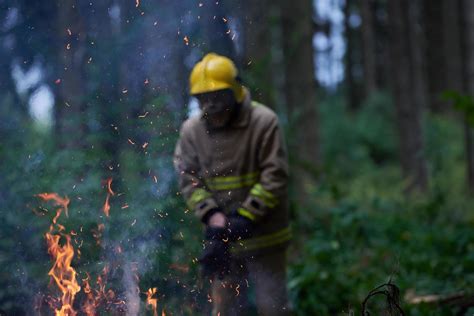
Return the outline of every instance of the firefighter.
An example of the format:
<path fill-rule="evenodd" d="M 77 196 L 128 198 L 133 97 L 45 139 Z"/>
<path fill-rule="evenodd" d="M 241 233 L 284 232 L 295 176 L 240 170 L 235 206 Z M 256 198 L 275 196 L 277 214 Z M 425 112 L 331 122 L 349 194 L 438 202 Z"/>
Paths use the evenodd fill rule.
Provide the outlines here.
<path fill-rule="evenodd" d="M 190 118 L 183 123 L 175 150 L 174 163 L 179 176 L 180 189 L 187 203 L 205 227 L 205 242 L 201 261 L 203 274 L 210 278 L 213 315 L 245 315 L 249 307 L 247 297 L 249 287 L 255 288 L 257 310 L 260 315 L 288 315 L 286 284 L 286 248 L 292 236 L 288 220 L 287 194 L 288 168 L 286 151 L 276 115 L 271 109 L 251 99 L 249 92 L 241 83 L 234 63 L 226 57 L 210 53 L 194 66 L 190 76 L 190 94 L 197 98 L 201 111 L 201 115 Z"/>

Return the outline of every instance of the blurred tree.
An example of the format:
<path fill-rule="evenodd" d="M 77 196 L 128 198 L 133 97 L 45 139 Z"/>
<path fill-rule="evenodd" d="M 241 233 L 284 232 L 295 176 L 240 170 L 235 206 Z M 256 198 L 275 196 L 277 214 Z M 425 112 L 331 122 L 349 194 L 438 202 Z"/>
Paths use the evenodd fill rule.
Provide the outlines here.
<path fill-rule="evenodd" d="M 273 107 L 275 104 L 273 93 L 274 87 L 272 65 L 272 38 L 271 23 L 274 4 L 268 0 L 255 1 L 244 0 L 239 2 L 239 14 L 242 25 L 242 51 L 240 59 L 241 66 L 244 70 L 244 80 L 248 85 L 254 98 L 263 103 Z"/>
<path fill-rule="evenodd" d="M 62 148 L 73 148 L 77 149 L 85 146 L 84 141 L 87 128 L 85 119 L 86 105 L 85 99 L 86 93 L 84 83 L 85 74 L 84 72 L 85 66 L 86 46 L 85 48 L 86 32 L 85 27 L 78 7 L 73 0 L 67 0 L 57 2 L 57 30 L 59 39 L 58 52 L 59 62 L 56 83 L 58 86 L 58 99 L 55 106 L 55 124 L 56 130 L 55 134 L 58 144 Z"/>
<path fill-rule="evenodd" d="M 355 60 L 356 55 L 355 53 L 356 49 L 355 44 L 356 40 L 355 36 L 355 32 L 351 26 L 350 20 L 351 21 L 353 6 L 354 1 L 346 0 L 344 8 L 344 25 L 346 42 L 345 63 L 345 79 L 347 94 L 348 105 L 351 110 L 356 110 L 360 103 L 356 81 L 354 74 L 356 61 Z"/>
<path fill-rule="evenodd" d="M 446 57 L 443 44 L 444 44 L 444 34 L 443 30 L 448 26 L 445 27 L 444 19 L 445 15 L 443 11 L 443 4 L 446 0 L 423 0 L 424 25 L 426 42 L 426 52 L 425 56 L 427 65 L 427 73 L 428 97 L 429 107 L 432 111 L 437 112 L 442 111 L 445 106 L 441 97 L 441 93 L 446 87 Z"/>
<path fill-rule="evenodd" d="M 392 78 L 392 87 L 396 105 L 399 135 L 400 157 L 403 172 L 408 181 L 407 191 L 419 190 L 423 191 L 427 189 L 428 181 L 427 167 L 424 153 L 423 136 L 421 124 L 421 115 L 422 107 L 420 96 L 419 72 L 421 67 L 419 58 L 416 51 L 417 33 L 414 16 L 413 3 L 407 0 L 389 1 L 388 8 L 391 35 L 390 44 L 393 80 Z"/>
<path fill-rule="evenodd" d="M 461 0 L 461 10 L 462 14 L 461 23 L 462 40 L 463 70 L 463 75 L 464 93 L 472 98 L 474 95 L 474 2 L 467 0 Z M 468 186 L 471 192 L 474 192 L 474 127 L 468 122 L 469 118 L 467 114 L 464 125 L 465 133 L 465 144 L 467 167 L 467 176 Z"/>
<path fill-rule="evenodd" d="M 461 92 L 463 83 L 462 76 L 463 71 L 461 45 L 461 22 L 460 1 L 444 0 L 442 4 L 443 20 L 443 48 L 445 68 L 445 76 L 442 76 L 442 69 L 435 69 L 441 74 L 444 86 L 443 88 Z M 431 67 L 428 63 L 427 68 Z M 427 77 L 430 77 L 429 72 Z"/>
<path fill-rule="evenodd" d="M 305 205 L 307 201 L 306 191 L 311 182 L 311 169 L 318 170 L 320 163 L 320 147 L 318 133 L 318 115 L 316 97 L 316 89 L 313 47 L 313 2 L 308 0 L 293 2 L 282 0 L 280 2 L 283 46 L 285 73 L 285 89 L 286 105 L 290 114 L 290 120 L 293 132 L 290 141 L 290 156 L 296 164 L 297 194 L 297 199 L 300 204 Z"/>
<path fill-rule="evenodd" d="M 202 42 L 199 44 L 204 54 L 211 52 L 227 56 L 233 60 L 236 56 L 231 37 L 232 36 L 228 22 L 229 17 L 225 15 L 226 10 L 219 1 L 211 0 L 200 1 L 202 5 L 199 10 Z"/>
<path fill-rule="evenodd" d="M 362 35 L 363 55 L 365 96 L 366 98 L 377 90 L 377 75 L 375 43 L 374 18 L 373 0 L 361 0 L 360 4 L 360 8 L 362 20 Z"/>

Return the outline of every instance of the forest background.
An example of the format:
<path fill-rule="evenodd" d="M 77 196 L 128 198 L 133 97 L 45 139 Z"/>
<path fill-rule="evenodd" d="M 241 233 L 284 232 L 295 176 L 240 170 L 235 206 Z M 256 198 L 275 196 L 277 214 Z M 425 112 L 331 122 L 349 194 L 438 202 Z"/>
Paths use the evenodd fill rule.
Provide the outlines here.
<path fill-rule="evenodd" d="M 96 278 L 106 280 L 104 291 L 114 290 L 114 301 L 124 301 L 120 308 L 106 302 L 97 307 L 97 314 L 153 314 L 146 304 L 146 289 L 157 288 L 158 309 L 173 315 L 204 315 L 209 309 L 207 287 L 197 276 L 202 237 L 199 224 L 187 209 L 178 191 L 171 159 L 182 121 L 196 112 L 197 103 L 187 95 L 189 69 L 205 54 L 212 51 L 234 58 L 253 97 L 277 111 L 286 136 L 291 165 L 291 214 L 295 239 L 289 251 L 288 287 L 293 311 L 298 315 L 347 315 L 361 312 L 361 304 L 373 288 L 389 281 L 400 288 L 400 305 L 410 315 L 448 315 L 469 310 L 455 304 L 416 304 L 416 299 L 428 295 L 470 294 L 474 289 L 474 197 L 474 2 L 469 0 L 305 0 L 286 1 L 214 0 L 147 1 L 143 0 L 59 1 L 0 0 L 0 273 L 0 315 L 50 315 L 59 293 L 47 274 L 52 265 L 45 239 L 55 213 L 53 205 L 39 201 L 38 193 L 53 192 L 70 199 L 69 216 L 62 215 L 58 221 L 72 234 L 76 255 L 72 262 L 80 282 L 90 278 L 94 293 L 98 293 Z M 84 291 L 77 293 L 75 304 L 77 311 L 88 298 Z M 103 212 L 105 198 L 110 197 L 110 217 Z M 376 302 L 370 307 L 375 315 L 380 305 Z M 107 188 L 107 179 L 112 179 L 112 194 Z"/>

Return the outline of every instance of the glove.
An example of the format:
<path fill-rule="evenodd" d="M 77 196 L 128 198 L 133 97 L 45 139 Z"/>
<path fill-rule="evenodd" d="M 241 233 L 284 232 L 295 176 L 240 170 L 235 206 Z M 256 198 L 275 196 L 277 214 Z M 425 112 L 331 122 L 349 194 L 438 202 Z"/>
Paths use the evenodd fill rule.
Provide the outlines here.
<path fill-rule="evenodd" d="M 202 268 L 202 276 L 212 278 L 216 276 L 221 279 L 227 274 L 229 273 L 230 263 L 230 255 L 227 237 L 227 233 L 225 228 L 208 227 L 206 228 L 205 237 L 204 250 L 199 260 Z"/>
<path fill-rule="evenodd" d="M 254 226 L 254 222 L 248 218 L 241 215 L 236 211 L 233 211 L 228 217 L 228 234 L 230 241 L 234 241 L 242 239 L 246 239 L 252 237 L 253 233 Z"/>

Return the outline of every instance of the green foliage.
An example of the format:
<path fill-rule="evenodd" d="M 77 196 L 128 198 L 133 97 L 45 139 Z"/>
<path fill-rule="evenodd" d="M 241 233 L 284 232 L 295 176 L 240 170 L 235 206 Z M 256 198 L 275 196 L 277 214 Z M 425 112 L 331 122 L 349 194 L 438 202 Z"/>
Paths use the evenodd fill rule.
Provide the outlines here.
<path fill-rule="evenodd" d="M 442 95 L 443 99 L 447 101 L 452 101 L 454 105 L 455 109 L 464 114 L 469 125 L 474 126 L 474 101 L 473 97 L 469 95 L 465 95 L 456 91 L 449 90 L 451 91 L 445 91 Z"/>
<path fill-rule="evenodd" d="M 433 306 L 409 305 L 403 297 L 408 293 L 423 294 L 448 294 L 461 291 L 473 292 L 473 274 L 474 257 L 469 255 L 474 248 L 473 216 L 470 211 L 473 201 L 463 193 L 462 129 L 454 119 L 431 116 L 426 121 L 427 155 L 432 164 L 430 169 L 433 177 L 431 192 L 424 196 L 405 196 L 403 192 L 404 185 L 397 162 L 396 141 L 393 129 L 389 98 L 382 94 L 373 98 L 356 114 L 348 114 L 338 96 L 326 99 L 322 106 L 322 139 L 326 164 L 324 169 L 325 175 L 312 195 L 314 202 L 313 209 L 298 210 L 295 226 L 298 235 L 290 255 L 292 259 L 289 282 L 291 297 L 298 315 L 347 315 L 350 310 L 360 313 L 361 303 L 371 290 L 391 279 L 400 287 L 402 306 L 408 315 L 450 315 L 456 311 Z M 382 315 L 374 303 L 371 312 L 375 315 Z"/>

